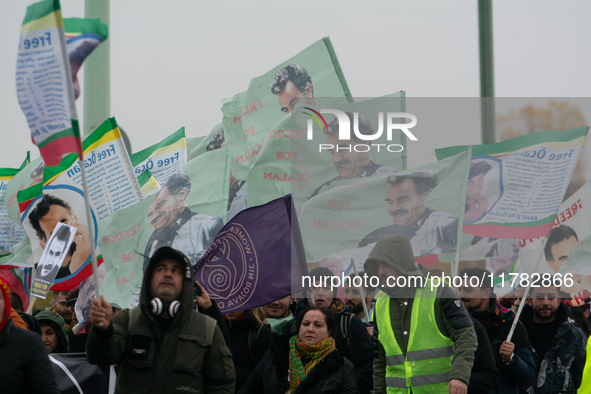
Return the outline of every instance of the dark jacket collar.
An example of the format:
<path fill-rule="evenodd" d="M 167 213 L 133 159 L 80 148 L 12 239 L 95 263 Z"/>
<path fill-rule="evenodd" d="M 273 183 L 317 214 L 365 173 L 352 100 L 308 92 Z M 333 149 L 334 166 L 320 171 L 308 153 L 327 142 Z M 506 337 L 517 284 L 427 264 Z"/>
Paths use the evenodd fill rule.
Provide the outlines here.
<path fill-rule="evenodd" d="M 532 329 L 548 327 L 552 326 L 557 327 L 565 323 L 565 321 L 568 325 L 568 320 L 569 312 L 568 308 L 564 303 L 560 303 L 557 310 L 554 321 L 550 323 L 544 324 L 537 324 L 533 322 L 533 309 L 528 303 L 524 306 L 520 320 L 525 324 L 528 329 Z"/>
<path fill-rule="evenodd" d="M 8 342 L 8 338 L 13 325 L 12 319 L 9 318 L 8 322 L 7 323 L 2 329 L 0 332 L 0 345 L 6 344 Z"/>
<path fill-rule="evenodd" d="M 340 352 L 334 351 L 327 356 L 322 362 L 318 364 L 300 384 L 293 394 L 302 394 L 310 392 L 313 387 L 327 377 L 337 371 L 344 366 L 344 357 Z M 273 365 L 279 380 L 283 385 L 281 394 L 289 389 L 288 375 L 289 365 L 289 345 L 290 335 L 281 335 L 272 343 L 269 351 L 272 353 Z"/>

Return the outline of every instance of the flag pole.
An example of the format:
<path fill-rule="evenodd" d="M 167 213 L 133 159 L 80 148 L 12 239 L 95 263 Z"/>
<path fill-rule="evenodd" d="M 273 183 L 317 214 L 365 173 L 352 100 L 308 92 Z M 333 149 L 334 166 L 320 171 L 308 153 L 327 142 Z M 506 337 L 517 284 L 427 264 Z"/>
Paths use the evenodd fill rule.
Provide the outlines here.
<path fill-rule="evenodd" d="M 452 278 L 458 275 L 459 267 L 459 261 L 461 248 L 461 244 L 463 231 L 463 227 L 465 208 L 461 206 L 459 215 L 458 220 L 458 228 L 456 244 L 456 254 L 454 263 L 452 266 Z M 464 179 L 464 183 L 462 189 L 461 200 L 466 201 L 467 195 L 467 187 L 469 179 L 468 180 L 471 166 L 472 151 L 473 145 L 468 146 L 466 167 Z"/>
<path fill-rule="evenodd" d="M 520 305 L 516 314 L 510 331 L 506 340 L 510 341 L 516 328 L 517 323 L 522 312 L 524 306 L 533 281 L 530 280 L 527 287 L 524 292 Z M 541 246 L 539 255 L 537 259 L 536 266 L 533 273 L 537 272 L 548 238 L 547 236 L 543 241 Z"/>
<path fill-rule="evenodd" d="M 89 135 L 100 126 L 105 119 L 111 117 L 110 100 L 110 38 L 106 38 L 93 52 L 84 62 L 84 106 L 83 113 L 84 117 L 83 134 L 85 136 Z M 110 0 L 84 0 L 85 18 L 93 19 L 98 18 L 110 28 Z"/>
<path fill-rule="evenodd" d="M 366 323 L 370 323 L 370 318 L 367 307 L 366 302 L 366 296 L 364 291 L 363 286 L 359 286 L 359 288 L 362 298 L 362 304 L 363 308 L 366 318 Z M 355 262 L 353 258 L 351 258 L 351 261 L 352 265 L 355 275 L 360 277 Z"/>
<path fill-rule="evenodd" d="M 492 0 L 478 0 L 478 7 L 479 43 L 480 61 L 481 121 L 481 132 L 482 144 L 490 144 L 495 143 L 495 124 L 494 85 L 493 39 L 492 24 Z"/>
<path fill-rule="evenodd" d="M 87 220 L 90 240 L 91 252 L 91 259 L 93 270 L 93 274 L 95 285 L 95 294 L 97 299 L 100 299 L 100 284 L 98 274 L 98 266 L 96 256 L 95 240 L 94 227 L 94 222 L 92 219 L 89 197 L 90 195 L 88 189 L 86 175 L 83 158 L 79 154 L 79 163 L 81 170 L 81 177 L 83 186 L 83 190 L 85 198 L 85 204 Z M 99 326 L 103 326 L 103 322 L 99 322 Z"/>

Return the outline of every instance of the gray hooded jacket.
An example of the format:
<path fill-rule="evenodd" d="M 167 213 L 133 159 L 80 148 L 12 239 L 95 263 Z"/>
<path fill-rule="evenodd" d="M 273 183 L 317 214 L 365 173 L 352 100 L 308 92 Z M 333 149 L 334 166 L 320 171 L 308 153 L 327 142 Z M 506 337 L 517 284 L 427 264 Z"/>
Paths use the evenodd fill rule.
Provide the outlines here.
<path fill-rule="evenodd" d="M 118 372 L 116 393 L 207 393 L 234 394 L 235 374 L 231 353 L 226 344 L 219 327 L 215 326 L 213 340 L 207 337 L 207 325 L 212 326 L 213 319 L 192 309 L 193 299 L 194 283 L 191 265 L 186 257 L 172 248 L 163 247 L 154 254 L 145 270 L 139 305 L 132 314 L 128 308 L 114 315 L 108 330 L 102 331 L 93 326 L 87 342 L 87 353 L 89 361 L 96 364 L 117 364 Z M 156 316 L 151 311 L 150 283 L 155 265 L 164 258 L 172 258 L 186 266 L 180 309 L 168 328 L 162 332 Z"/>

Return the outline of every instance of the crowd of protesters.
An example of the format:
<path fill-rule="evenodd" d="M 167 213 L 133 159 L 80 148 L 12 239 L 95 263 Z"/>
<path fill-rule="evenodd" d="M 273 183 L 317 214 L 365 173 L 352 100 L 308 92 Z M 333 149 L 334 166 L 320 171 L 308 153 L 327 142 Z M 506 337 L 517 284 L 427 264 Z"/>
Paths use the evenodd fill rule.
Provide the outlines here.
<path fill-rule="evenodd" d="M 121 310 L 107 303 L 104 298 L 94 299 L 86 325 L 80 330 L 74 330 L 78 322 L 75 310 L 79 290 L 53 293 L 51 309 L 25 313 L 21 296 L 11 293 L 9 283 L 0 276 L 0 393 L 60 393 L 63 385 L 55 371 L 55 355 L 81 352 L 89 364 L 115 365 L 116 375 L 115 393 L 127 392 L 259 393 L 416 393 L 591 393 L 591 362 L 586 360 L 587 339 L 591 332 L 589 304 L 573 307 L 563 302 L 559 289 L 553 286 L 532 288 L 517 322 L 515 316 L 525 289 L 517 288 L 513 298 L 497 299 L 493 287 L 483 281 L 477 286 L 447 287 L 393 288 L 383 285 L 387 276 L 427 275 L 416 267 L 410 243 L 403 236 L 386 236 L 377 243 L 365 263 L 365 271 L 350 277 L 372 275 L 380 278 L 380 288 L 344 286 L 341 299 L 332 287 L 315 287 L 306 295 L 287 295 L 262 307 L 222 314 L 216 303 L 193 278 L 191 264 L 184 254 L 169 247 L 159 248 L 146 266 L 139 307 Z M 483 278 L 489 272 L 476 266 L 461 270 L 460 276 Z M 333 277 L 334 273 L 326 267 L 316 267 L 308 274 L 313 278 Z"/>

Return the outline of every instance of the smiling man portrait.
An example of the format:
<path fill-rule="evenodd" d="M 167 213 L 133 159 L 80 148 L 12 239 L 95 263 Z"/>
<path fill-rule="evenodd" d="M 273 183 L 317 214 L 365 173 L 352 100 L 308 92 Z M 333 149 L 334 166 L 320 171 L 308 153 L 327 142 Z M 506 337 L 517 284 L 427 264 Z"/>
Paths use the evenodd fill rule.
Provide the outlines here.
<path fill-rule="evenodd" d="M 186 204 L 186 200 L 191 188 L 190 177 L 182 171 L 178 171 L 170 177 L 156 196 L 149 208 L 148 219 L 151 225 L 155 228 L 146 245 L 145 252 L 144 268 L 148 265 L 149 259 L 159 247 L 167 246 L 183 251 L 193 265 L 199 260 L 208 246 L 223 226 L 222 218 L 192 212 Z"/>

